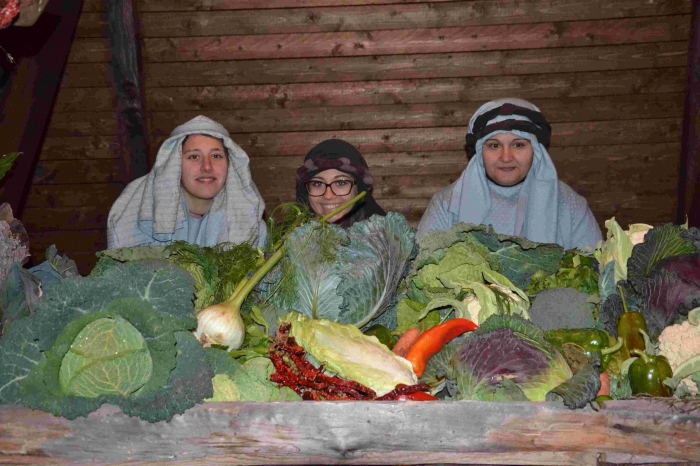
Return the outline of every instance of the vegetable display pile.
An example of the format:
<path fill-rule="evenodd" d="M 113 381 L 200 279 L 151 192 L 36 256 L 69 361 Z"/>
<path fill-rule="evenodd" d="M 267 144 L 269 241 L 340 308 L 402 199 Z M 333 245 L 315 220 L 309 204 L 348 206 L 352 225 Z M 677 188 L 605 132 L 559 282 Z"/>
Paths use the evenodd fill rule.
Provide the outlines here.
<path fill-rule="evenodd" d="M 18 403 L 71 419 L 87 415 L 106 403 L 118 406 L 126 413 L 153 422 L 168 420 L 198 403 L 215 401 L 392 400 L 510 402 L 558 402 L 574 410 L 607 399 L 628 399 L 638 396 L 696 398 L 700 381 L 700 230 L 683 225 L 632 225 L 625 231 L 613 218 L 606 222 L 607 238 L 593 250 L 564 250 L 558 246 L 495 234 L 491 227 L 461 224 L 443 232 L 429 232 L 416 244 L 414 232 L 400 213 L 375 216 L 346 230 L 314 218 L 300 206 L 287 206 L 278 221 L 270 221 L 268 247 L 224 244 L 210 249 L 178 242 L 165 248 L 141 247 L 100 252 L 97 266 L 87 278 L 76 275 L 74 265 L 51 248 L 39 272 L 22 268 L 23 254 L 0 266 L 0 308 L 3 312 L 0 345 L 0 403 Z"/>

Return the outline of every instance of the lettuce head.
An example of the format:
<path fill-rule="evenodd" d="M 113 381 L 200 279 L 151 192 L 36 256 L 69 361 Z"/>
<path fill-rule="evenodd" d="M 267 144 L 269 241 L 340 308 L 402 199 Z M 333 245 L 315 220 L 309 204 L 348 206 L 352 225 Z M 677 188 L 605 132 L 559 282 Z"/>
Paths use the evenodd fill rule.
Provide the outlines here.
<path fill-rule="evenodd" d="M 374 390 L 378 396 L 382 396 L 395 388 L 397 384 L 413 385 L 418 382 L 410 362 L 394 353 L 374 336 L 364 335 L 356 326 L 340 324 L 324 320 L 311 319 L 297 313 L 289 313 L 283 320 L 291 324 L 290 336 L 312 356 L 314 360 L 328 370 L 344 378 L 358 382 Z"/>

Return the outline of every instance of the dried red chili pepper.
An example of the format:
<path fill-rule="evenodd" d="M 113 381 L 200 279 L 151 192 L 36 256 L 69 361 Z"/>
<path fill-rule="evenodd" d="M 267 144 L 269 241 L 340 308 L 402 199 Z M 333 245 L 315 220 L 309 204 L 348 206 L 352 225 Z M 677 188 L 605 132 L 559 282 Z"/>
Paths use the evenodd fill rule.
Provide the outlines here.
<path fill-rule="evenodd" d="M 0 12 L 0 29 L 3 29 L 9 27 L 19 12 L 19 0 L 8 0 Z"/>

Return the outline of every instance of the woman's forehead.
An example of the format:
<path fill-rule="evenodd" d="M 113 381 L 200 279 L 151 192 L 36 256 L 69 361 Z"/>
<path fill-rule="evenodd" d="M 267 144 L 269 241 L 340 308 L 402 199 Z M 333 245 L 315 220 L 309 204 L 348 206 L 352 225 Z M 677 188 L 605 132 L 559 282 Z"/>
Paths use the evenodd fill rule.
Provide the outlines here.
<path fill-rule="evenodd" d="M 190 150 L 197 149 L 202 147 L 211 148 L 219 148 L 223 149 L 223 142 L 219 139 L 211 136 L 199 134 L 194 134 L 186 137 L 183 143 L 183 148 Z"/>

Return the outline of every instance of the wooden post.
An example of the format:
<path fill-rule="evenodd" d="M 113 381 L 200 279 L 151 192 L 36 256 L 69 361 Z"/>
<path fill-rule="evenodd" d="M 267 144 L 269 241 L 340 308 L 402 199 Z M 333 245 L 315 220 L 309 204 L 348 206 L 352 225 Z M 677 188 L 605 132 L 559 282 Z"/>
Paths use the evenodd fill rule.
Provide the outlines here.
<path fill-rule="evenodd" d="M 571 410 L 558 403 L 430 402 L 326 402 L 206 403 L 192 408 L 168 422 L 151 423 L 121 413 L 118 408 L 106 406 L 88 416 L 70 421 L 42 412 L 11 405 L 0 406 L 0 463 L 34 465 L 103 464 L 137 465 L 210 464 L 356 464 L 392 465 L 403 464 L 526 464 L 597 465 L 611 463 L 675 463 L 700 460 L 700 417 L 697 400 L 638 400 L 606 402 L 597 412 L 590 408 Z"/>
<path fill-rule="evenodd" d="M 685 104 L 679 173 L 679 184 L 677 222 L 684 223 L 687 217 L 691 226 L 700 227 L 700 87 L 700 0 L 692 0 L 692 11 L 691 33 L 688 51 L 688 60 Z"/>
<path fill-rule="evenodd" d="M 54 0 L 49 2 L 43 14 L 33 26 L 24 28 L 14 26 L 0 32 L 0 42 L 17 59 L 17 67 L 6 86 L 10 86 L 8 92 L 3 92 L 2 111 L 0 122 L 0 153 L 21 152 L 12 170 L 4 180 L 2 200 L 10 204 L 16 217 L 20 220 L 36 164 L 40 154 L 71 45 L 82 7 L 83 0 Z"/>
<path fill-rule="evenodd" d="M 124 179 L 127 183 L 147 173 L 149 148 L 146 125 L 144 117 L 143 90 L 141 75 L 141 63 L 138 30 L 133 3 L 133 0 L 105 0 L 105 4 L 111 54 L 111 76 L 116 92 L 116 113 L 120 158 L 123 162 Z"/>

